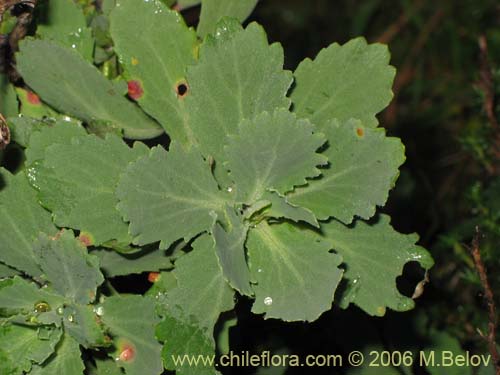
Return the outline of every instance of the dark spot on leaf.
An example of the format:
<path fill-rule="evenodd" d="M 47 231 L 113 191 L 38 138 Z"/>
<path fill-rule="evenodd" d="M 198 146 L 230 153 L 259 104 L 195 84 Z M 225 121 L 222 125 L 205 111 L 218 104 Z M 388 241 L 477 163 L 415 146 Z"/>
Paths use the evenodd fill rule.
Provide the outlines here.
<path fill-rule="evenodd" d="M 188 94 L 189 88 L 189 87 L 187 83 L 188 82 L 182 81 L 178 83 L 177 84 L 175 88 L 177 95 L 179 98 L 183 98 Z"/>
<path fill-rule="evenodd" d="M 144 92 L 142 86 L 140 82 L 136 80 L 130 80 L 132 81 L 128 81 L 128 95 L 131 99 L 136 100 L 140 99 L 142 96 Z"/>
<path fill-rule="evenodd" d="M 364 130 L 362 128 L 358 128 L 357 127 L 356 132 L 359 137 L 363 137 L 364 135 Z"/>
<path fill-rule="evenodd" d="M 108 90 L 108 94 L 113 96 L 117 94 L 116 93 L 113 89 L 109 89 L 111 90 Z"/>
<path fill-rule="evenodd" d="M 27 99 L 30 104 L 35 105 L 40 105 L 41 103 L 41 101 L 38 95 L 31 91 L 28 91 L 27 94 Z"/>

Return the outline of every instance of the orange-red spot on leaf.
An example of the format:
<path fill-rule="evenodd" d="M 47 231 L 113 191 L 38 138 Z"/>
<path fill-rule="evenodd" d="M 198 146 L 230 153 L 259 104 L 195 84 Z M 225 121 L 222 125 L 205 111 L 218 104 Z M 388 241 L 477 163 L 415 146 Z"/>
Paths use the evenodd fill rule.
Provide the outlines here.
<path fill-rule="evenodd" d="M 148 275 L 148 281 L 152 283 L 154 283 L 159 280 L 160 274 L 157 272 L 150 272 Z"/>
<path fill-rule="evenodd" d="M 27 91 L 27 99 L 30 104 L 35 105 L 40 105 L 41 103 L 41 101 L 38 95 L 31 91 Z"/>
<path fill-rule="evenodd" d="M 94 241 L 93 238 L 88 234 L 83 232 L 79 234 L 78 240 L 86 247 L 88 247 L 93 245 Z"/>
<path fill-rule="evenodd" d="M 136 350 L 133 344 L 127 341 L 125 342 L 126 341 L 119 343 L 119 360 L 125 362 L 130 362 L 134 360 L 136 356 Z"/>
<path fill-rule="evenodd" d="M 141 98 L 144 92 L 142 86 L 140 82 L 136 80 L 130 80 L 132 81 L 128 81 L 128 96 L 133 99 L 137 100 Z"/>
<path fill-rule="evenodd" d="M 364 130 L 362 128 L 358 128 L 357 127 L 356 132 L 359 137 L 363 137 L 364 135 Z"/>

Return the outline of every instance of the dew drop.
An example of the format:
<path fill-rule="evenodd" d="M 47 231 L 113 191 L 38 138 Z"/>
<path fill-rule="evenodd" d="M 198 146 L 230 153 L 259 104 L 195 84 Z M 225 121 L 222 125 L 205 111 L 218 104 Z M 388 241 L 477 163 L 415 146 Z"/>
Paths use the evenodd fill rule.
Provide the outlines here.
<path fill-rule="evenodd" d="M 261 273 L 263 271 L 260 267 L 257 271 L 259 273 Z"/>
<path fill-rule="evenodd" d="M 76 49 L 76 44 L 73 44 L 70 46 L 74 49 Z"/>
<path fill-rule="evenodd" d="M 42 313 L 50 311 L 51 309 L 48 303 L 44 302 L 45 301 L 41 301 L 34 304 L 34 312 L 37 313 Z"/>
<path fill-rule="evenodd" d="M 75 319 L 73 315 L 69 315 L 67 318 L 70 323 L 72 323 L 76 320 Z"/>
<path fill-rule="evenodd" d="M 56 313 L 59 315 L 63 315 L 64 311 L 63 307 L 59 307 L 56 309 Z"/>
<path fill-rule="evenodd" d="M 104 315 L 104 310 L 103 306 L 97 306 L 96 308 L 95 306 L 93 310 L 96 315 L 100 316 L 100 317 Z"/>
<path fill-rule="evenodd" d="M 272 305 L 273 301 L 271 297 L 266 297 L 264 300 L 264 304 L 268 306 Z"/>
<path fill-rule="evenodd" d="M 231 193 L 233 190 L 233 188 L 232 187 L 228 187 L 227 190 L 227 192 Z"/>

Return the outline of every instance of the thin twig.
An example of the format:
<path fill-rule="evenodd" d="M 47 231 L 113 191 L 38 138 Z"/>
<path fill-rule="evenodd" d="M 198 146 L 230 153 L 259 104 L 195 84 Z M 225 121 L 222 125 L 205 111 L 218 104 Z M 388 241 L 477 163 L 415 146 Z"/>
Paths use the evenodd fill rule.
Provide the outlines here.
<path fill-rule="evenodd" d="M 382 34 L 379 35 L 376 39 L 377 42 L 385 44 L 389 44 L 393 40 L 396 35 L 400 33 L 402 29 L 406 26 L 413 15 L 421 8 L 423 4 L 423 0 L 416 0 L 412 5 L 409 11 L 403 11 L 395 22 L 389 25 Z"/>
<path fill-rule="evenodd" d="M 476 227 L 476 231 L 472 241 L 470 249 L 474 262 L 475 268 L 479 275 L 482 286 L 484 290 L 484 294 L 488 307 L 488 314 L 489 318 L 488 327 L 488 335 L 483 337 L 487 340 L 488 348 L 495 366 L 496 374 L 500 375 L 500 356 L 497 348 L 496 339 L 496 333 L 498 322 L 494 297 L 487 275 L 485 267 L 481 257 L 480 246 L 479 244 L 480 232 L 478 227 Z"/>
<path fill-rule="evenodd" d="M 481 35 L 478 40 L 480 52 L 480 77 L 478 87 L 483 91 L 484 97 L 484 109 L 493 134 L 492 149 L 492 154 L 496 159 L 500 159 L 500 126 L 495 113 L 496 101 L 493 74 L 489 62 L 489 57 L 487 41 L 485 35 Z"/>

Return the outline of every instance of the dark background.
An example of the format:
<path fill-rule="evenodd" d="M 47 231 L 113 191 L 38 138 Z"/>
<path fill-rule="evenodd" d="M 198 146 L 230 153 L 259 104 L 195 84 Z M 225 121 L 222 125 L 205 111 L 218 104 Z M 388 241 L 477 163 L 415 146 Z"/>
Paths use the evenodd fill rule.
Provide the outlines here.
<path fill-rule="evenodd" d="M 397 68 L 393 103 L 377 117 L 390 135 L 400 137 L 405 145 L 407 159 L 395 188 L 384 211 L 390 214 L 395 228 L 404 233 L 416 232 L 421 236 L 420 244 L 430 250 L 436 261 L 424 294 L 417 301 L 417 309 L 407 313 L 389 313 L 383 318 L 369 317 L 354 306 L 345 311 L 336 308 L 311 324 L 284 323 L 264 320 L 249 313 L 249 304 L 240 301 L 238 312 L 239 327 L 231 330 L 232 350 L 273 350 L 277 353 L 303 354 L 322 353 L 347 353 L 351 350 L 418 350 L 426 348 L 449 351 L 453 346 L 477 353 L 487 353 L 486 343 L 479 332 L 487 332 L 488 316 L 482 290 L 468 247 L 478 225 L 480 232 L 480 247 L 496 297 L 500 296 L 499 258 L 500 248 L 500 203 L 499 160 L 494 156 L 497 150 L 494 139 L 500 131 L 486 114 L 483 76 L 486 68 L 490 73 L 493 90 L 497 95 L 497 64 L 500 60 L 500 6 L 497 1 L 479 0 L 404 1 L 400 0 L 262 0 L 250 18 L 264 26 L 271 41 L 279 41 L 284 47 L 286 68 L 293 70 L 304 57 L 314 58 L 319 51 L 333 42 L 344 43 L 353 37 L 364 36 L 370 42 L 388 43 L 392 55 L 391 64 Z M 261 369 L 258 374 L 314 374 L 350 373 L 391 374 L 391 369 L 318 369 L 289 368 L 285 373 L 283 369 Z M 414 264 L 409 264 L 398 282 L 401 291 L 410 297 L 421 272 Z M 486 55 L 479 47 L 479 37 L 487 41 L 489 66 L 484 63 Z M 466 374 L 472 371 L 468 368 L 433 372 Z M 256 373 L 250 369 L 246 372 L 241 369 L 223 371 L 228 374 Z M 414 367 L 414 373 L 429 373 L 425 369 Z M 397 368 L 394 373 L 410 373 L 404 368 Z"/>

